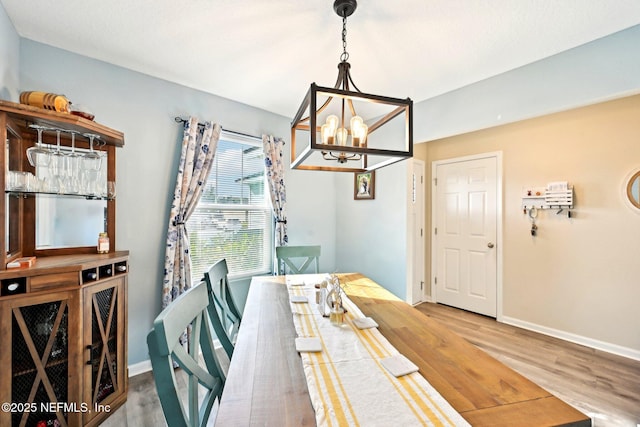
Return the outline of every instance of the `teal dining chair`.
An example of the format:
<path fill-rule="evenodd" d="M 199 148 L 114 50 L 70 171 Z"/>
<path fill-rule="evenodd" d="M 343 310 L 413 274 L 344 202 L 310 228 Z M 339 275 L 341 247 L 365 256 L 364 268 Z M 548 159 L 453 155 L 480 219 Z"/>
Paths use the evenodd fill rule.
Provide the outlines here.
<path fill-rule="evenodd" d="M 241 321 L 241 313 L 235 300 L 230 288 L 228 278 L 228 270 L 226 259 L 221 259 L 212 265 L 204 275 L 210 302 L 209 313 L 212 319 L 212 323 L 219 340 L 229 359 L 231 359 L 237 334 Z"/>
<path fill-rule="evenodd" d="M 168 427 L 198 427 L 206 425 L 216 399 L 221 397 L 226 378 L 215 351 L 213 342 L 214 336 L 209 324 L 209 302 L 207 288 L 205 282 L 201 282 L 168 305 L 158 316 L 153 323 L 153 327 L 146 337 L 157 391 Z M 187 400 L 181 398 L 183 387 L 179 389 L 174 362 L 187 374 Z M 187 337 L 187 343 L 180 342 L 183 336 Z"/>
<path fill-rule="evenodd" d="M 312 272 L 319 273 L 319 259 L 321 252 L 321 246 L 317 245 L 312 246 L 280 246 L 276 247 L 276 255 L 278 267 L 278 274 L 301 274 L 308 273 L 309 266 L 313 263 L 315 264 L 315 270 Z"/>

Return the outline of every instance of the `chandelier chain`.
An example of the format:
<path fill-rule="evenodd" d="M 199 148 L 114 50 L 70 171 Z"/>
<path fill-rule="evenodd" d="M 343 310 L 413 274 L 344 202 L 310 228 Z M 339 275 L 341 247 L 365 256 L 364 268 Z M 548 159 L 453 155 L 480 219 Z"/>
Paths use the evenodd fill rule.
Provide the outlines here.
<path fill-rule="evenodd" d="M 347 43 L 346 38 L 347 34 L 346 23 L 346 14 L 343 18 L 342 40 L 343 48 L 343 52 L 340 57 L 341 62 L 346 62 L 349 58 L 349 54 L 346 49 L 347 49 Z"/>

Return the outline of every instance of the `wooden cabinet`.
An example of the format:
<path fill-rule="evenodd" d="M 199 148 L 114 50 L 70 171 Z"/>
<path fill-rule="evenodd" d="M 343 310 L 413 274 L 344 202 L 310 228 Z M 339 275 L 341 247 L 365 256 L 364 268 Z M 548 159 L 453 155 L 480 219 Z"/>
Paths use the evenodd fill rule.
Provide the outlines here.
<path fill-rule="evenodd" d="M 35 426 L 40 421 L 53 423 L 54 418 L 63 426 L 98 425 L 126 400 L 128 385 L 127 358 L 127 317 L 128 251 L 116 251 L 105 255 L 66 255 L 43 258 L 30 268 L 0 272 L 1 291 L 0 296 L 0 332 L 5 343 L 0 350 L 0 362 L 4 368 L 0 372 L 0 401 L 10 403 L 9 411 L 0 411 L 0 426 Z"/>
<path fill-rule="evenodd" d="M 33 153 L 39 139 L 50 153 L 60 145 L 66 157 L 72 152 L 97 152 L 101 162 L 97 172 L 106 181 L 115 182 L 115 149 L 124 145 L 123 133 L 83 118 L 0 100 L 0 186 L 5 191 L 0 200 L 0 243 L 4 246 L 0 253 L 0 331 L 3 341 L 0 351 L 0 401 L 5 404 L 0 414 L 0 426 L 65 426 L 98 425 L 126 400 L 128 385 L 127 358 L 127 315 L 128 251 L 116 251 L 115 198 L 94 190 L 85 194 L 67 183 L 63 189 L 63 177 L 47 175 L 51 168 L 41 169 L 28 160 L 27 152 Z M 92 229 L 80 239 L 70 237 L 66 234 L 85 227 L 77 225 L 90 211 L 96 216 Z M 110 251 L 105 254 L 97 254 L 98 231 L 109 233 Z M 6 264 L 19 258 L 36 256 L 35 264 L 25 268 L 8 269 Z M 39 184 L 34 186 L 17 184 L 15 180 L 23 177 Z M 42 187 L 43 180 L 58 179 L 56 186 Z M 80 208 L 67 211 L 68 200 Z M 68 228 L 61 227 L 60 222 L 68 222 Z M 100 143 L 91 147 L 94 140 Z"/>

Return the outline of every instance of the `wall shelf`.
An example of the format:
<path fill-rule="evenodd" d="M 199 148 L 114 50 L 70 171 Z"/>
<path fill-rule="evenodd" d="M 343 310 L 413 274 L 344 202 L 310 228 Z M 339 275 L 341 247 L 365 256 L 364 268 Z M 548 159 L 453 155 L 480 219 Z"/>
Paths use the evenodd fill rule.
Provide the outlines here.
<path fill-rule="evenodd" d="M 546 187 L 528 187 L 523 189 L 522 196 L 522 202 L 521 206 L 525 212 L 529 209 L 533 208 L 540 209 L 572 209 L 574 206 L 574 198 L 573 187 L 566 182 L 549 182 Z"/>

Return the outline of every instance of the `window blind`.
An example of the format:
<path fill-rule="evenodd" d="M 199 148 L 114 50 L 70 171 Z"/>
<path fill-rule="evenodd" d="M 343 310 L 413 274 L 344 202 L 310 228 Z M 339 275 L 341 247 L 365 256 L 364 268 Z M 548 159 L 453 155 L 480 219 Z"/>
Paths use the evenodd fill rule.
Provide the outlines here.
<path fill-rule="evenodd" d="M 221 258 L 226 258 L 230 276 L 246 276 L 265 273 L 271 271 L 273 220 L 266 189 L 263 149 L 260 139 L 241 136 L 222 131 L 214 158 L 214 162 L 198 205 L 187 222 L 187 229 L 189 234 L 192 265 L 192 281 L 200 280 L 208 267 Z"/>

